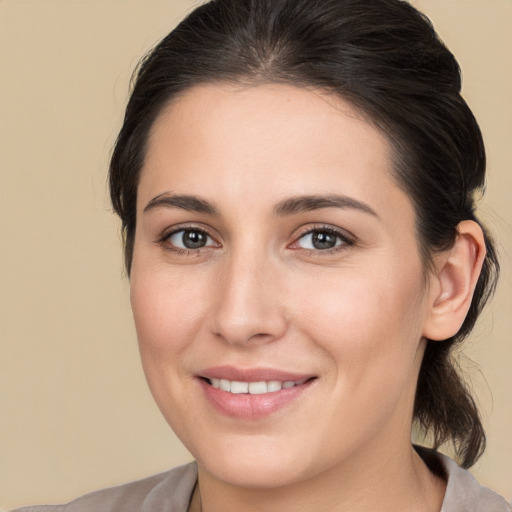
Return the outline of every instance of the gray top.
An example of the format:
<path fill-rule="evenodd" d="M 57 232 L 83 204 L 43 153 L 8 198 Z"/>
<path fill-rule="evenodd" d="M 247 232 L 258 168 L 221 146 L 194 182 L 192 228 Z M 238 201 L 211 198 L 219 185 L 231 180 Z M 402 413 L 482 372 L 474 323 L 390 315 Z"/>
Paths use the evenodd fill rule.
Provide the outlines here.
<path fill-rule="evenodd" d="M 26 507 L 12 512 L 187 512 L 192 493 L 197 479 L 197 467 L 195 463 L 189 463 L 166 472 L 120 486 L 100 490 L 86 495 L 67 504 Z M 447 478 L 447 488 L 441 512 L 511 512 L 512 508 L 503 498 L 488 488 L 481 486 L 469 472 L 461 468 L 451 459 L 434 451 L 421 448 L 416 448 L 431 470 Z"/>

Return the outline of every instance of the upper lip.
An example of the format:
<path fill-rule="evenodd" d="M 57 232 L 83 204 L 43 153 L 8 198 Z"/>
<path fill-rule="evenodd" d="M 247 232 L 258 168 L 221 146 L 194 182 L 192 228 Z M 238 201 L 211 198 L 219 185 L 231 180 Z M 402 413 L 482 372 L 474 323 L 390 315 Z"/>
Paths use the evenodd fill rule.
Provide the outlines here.
<path fill-rule="evenodd" d="M 199 372 L 198 376 L 209 379 L 215 378 L 222 379 L 226 379 L 232 381 L 248 382 L 275 381 L 297 381 L 306 380 L 316 376 L 315 375 L 302 373 L 291 372 L 283 370 L 271 368 L 241 368 L 230 366 L 216 366 L 205 369 Z"/>

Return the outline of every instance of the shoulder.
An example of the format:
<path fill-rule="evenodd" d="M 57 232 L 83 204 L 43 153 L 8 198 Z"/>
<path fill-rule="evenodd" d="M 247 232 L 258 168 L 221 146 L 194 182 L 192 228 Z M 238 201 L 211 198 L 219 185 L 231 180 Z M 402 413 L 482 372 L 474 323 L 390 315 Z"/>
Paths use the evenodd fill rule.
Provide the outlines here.
<path fill-rule="evenodd" d="M 435 451 L 420 447 L 416 447 L 416 449 L 425 462 L 433 472 L 437 473 L 442 472 L 447 480 L 447 488 L 441 512 L 511 512 L 512 508 L 505 499 L 490 489 L 479 484 L 473 475 L 468 471 L 458 466 L 457 463 L 448 457 Z"/>
<path fill-rule="evenodd" d="M 197 479 L 197 467 L 195 463 L 189 463 L 166 472 L 122 485 L 99 490 L 85 495 L 69 503 L 60 505 L 44 505 L 20 508 L 12 512 L 115 512 L 128 510 L 132 512 L 187 512 L 189 501 Z"/>

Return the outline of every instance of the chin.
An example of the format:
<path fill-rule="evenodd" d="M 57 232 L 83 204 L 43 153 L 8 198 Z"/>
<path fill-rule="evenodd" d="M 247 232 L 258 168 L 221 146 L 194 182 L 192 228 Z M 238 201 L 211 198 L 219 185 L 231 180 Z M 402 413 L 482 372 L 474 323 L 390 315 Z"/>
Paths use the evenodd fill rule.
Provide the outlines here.
<path fill-rule="evenodd" d="M 258 489 L 268 489 L 279 488 L 291 485 L 307 478 L 297 463 L 290 465 L 287 461 L 282 459 L 279 454 L 275 454 L 271 458 L 253 457 L 246 458 L 238 457 L 231 458 L 228 460 L 224 459 L 197 461 L 211 476 L 233 486 Z"/>
<path fill-rule="evenodd" d="M 246 488 L 271 489 L 283 487 L 306 480 L 322 470 L 319 463 L 314 460 L 314 451 L 308 451 L 305 444 L 306 440 L 299 440 L 291 438 L 288 443 L 279 436 L 264 435 L 255 433 L 243 435 L 234 434 L 222 440 L 211 440 L 204 444 L 188 447 L 198 462 L 200 468 L 211 476 L 230 485 Z"/>

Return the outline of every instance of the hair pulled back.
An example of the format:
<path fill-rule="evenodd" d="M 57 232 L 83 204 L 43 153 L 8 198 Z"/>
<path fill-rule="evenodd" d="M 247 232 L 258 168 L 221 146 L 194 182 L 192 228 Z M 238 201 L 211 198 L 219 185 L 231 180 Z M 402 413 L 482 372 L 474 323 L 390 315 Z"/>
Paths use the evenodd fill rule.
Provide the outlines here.
<path fill-rule="evenodd" d="M 474 196 L 485 185 L 485 152 L 481 133 L 472 113 L 460 94 L 461 78 L 458 62 L 438 37 L 429 20 L 403 0 L 212 0 L 196 9 L 167 36 L 141 61 L 111 161 L 110 186 L 112 204 L 122 221 L 126 268 L 130 271 L 135 231 L 137 189 L 150 129 L 164 107 L 183 92 L 201 83 L 223 82 L 253 85 L 261 83 L 283 83 L 326 90 L 347 100 L 371 123 L 379 127 L 389 140 L 394 151 L 394 171 L 397 182 L 410 197 L 416 211 L 418 240 L 427 267 L 434 253 L 450 248 L 455 241 L 458 223 L 468 219 L 476 221 Z M 458 374 L 451 358 L 452 348 L 468 335 L 487 299 L 494 289 L 499 268 L 494 246 L 485 231 L 487 254 L 468 314 L 459 332 L 446 341 L 428 341 L 419 376 L 413 417 L 422 428 L 433 436 L 434 447 L 452 440 L 461 464 L 469 468 L 485 449 L 485 435 L 475 402 Z"/>

